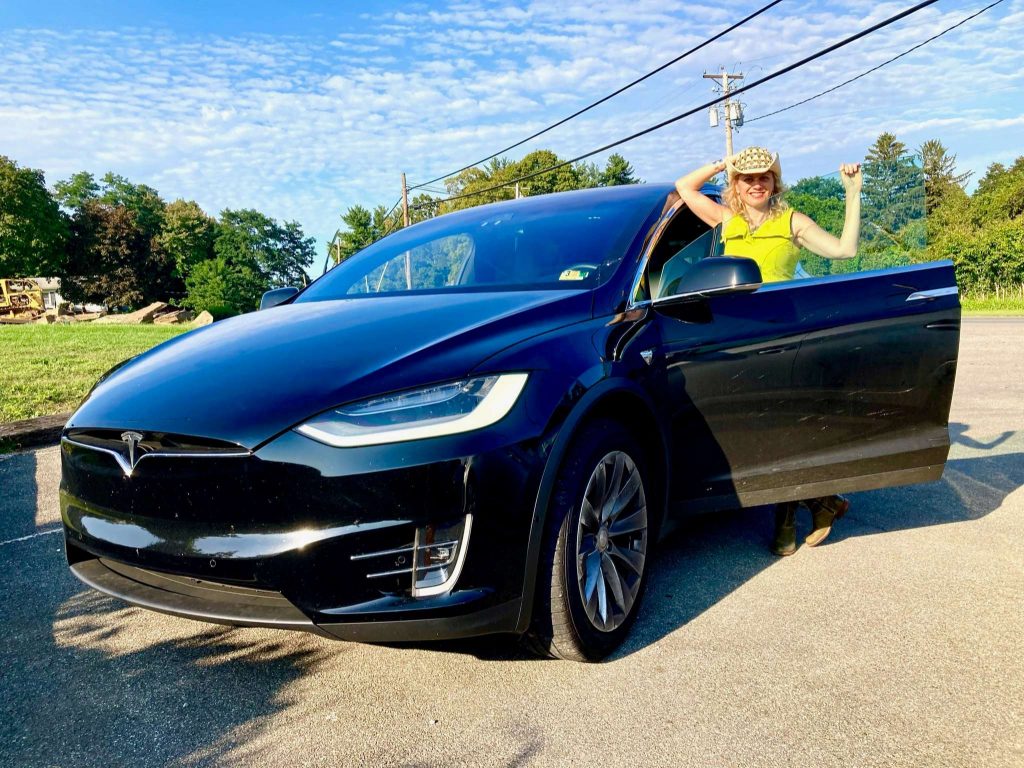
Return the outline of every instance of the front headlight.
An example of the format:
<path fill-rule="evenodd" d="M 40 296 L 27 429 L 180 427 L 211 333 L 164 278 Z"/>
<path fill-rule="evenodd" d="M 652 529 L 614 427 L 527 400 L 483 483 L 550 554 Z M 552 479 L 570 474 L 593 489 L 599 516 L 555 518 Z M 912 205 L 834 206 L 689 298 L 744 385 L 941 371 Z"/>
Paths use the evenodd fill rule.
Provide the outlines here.
<path fill-rule="evenodd" d="M 296 428 L 298 432 L 312 439 L 337 447 L 361 447 L 422 439 L 462 433 L 489 426 L 499 421 L 510 411 L 525 386 L 527 373 L 511 373 L 474 378 L 407 391 L 346 405 L 319 415 Z"/>

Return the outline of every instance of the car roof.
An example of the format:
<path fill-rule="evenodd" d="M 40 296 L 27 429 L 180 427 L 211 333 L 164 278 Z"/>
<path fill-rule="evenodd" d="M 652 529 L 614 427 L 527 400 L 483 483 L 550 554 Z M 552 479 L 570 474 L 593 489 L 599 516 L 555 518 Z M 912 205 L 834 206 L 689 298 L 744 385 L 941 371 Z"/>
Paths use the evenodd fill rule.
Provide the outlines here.
<path fill-rule="evenodd" d="M 486 216 L 492 216 L 505 210 L 531 213 L 544 211 L 553 212 L 563 209 L 576 208 L 582 205 L 616 201 L 635 202 L 638 206 L 651 208 L 665 199 L 675 188 L 672 183 L 661 182 L 612 186 L 543 194 L 516 199 L 489 203 L 449 213 L 418 223 L 413 227 L 427 229 L 433 226 L 458 227 L 463 220 L 470 221 Z"/>

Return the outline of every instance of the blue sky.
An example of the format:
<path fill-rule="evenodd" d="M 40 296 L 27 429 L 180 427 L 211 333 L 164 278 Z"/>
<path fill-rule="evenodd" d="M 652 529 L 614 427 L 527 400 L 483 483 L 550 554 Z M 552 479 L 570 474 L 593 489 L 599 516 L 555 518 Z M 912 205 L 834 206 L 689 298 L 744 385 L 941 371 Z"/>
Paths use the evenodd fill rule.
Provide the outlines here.
<path fill-rule="evenodd" d="M 666 0 L 574 0 L 527 3 L 473 0 L 431 3 L 277 2 L 0 2 L 0 153 L 44 171 L 50 184 L 82 169 L 101 175 L 109 170 L 157 188 L 166 199 L 194 199 L 213 215 L 225 208 L 255 207 L 280 220 L 296 220 L 324 246 L 350 205 L 392 204 L 399 196 L 402 170 L 414 184 L 463 165 L 530 134 L 675 56 L 763 4 L 758 0 L 728 6 Z M 829 96 L 738 130 L 736 147 L 764 144 L 780 151 L 786 180 L 834 171 L 840 162 L 859 159 L 881 131 L 891 131 L 912 148 L 938 137 L 977 178 L 991 162 L 1010 162 L 1024 151 L 1024 0 L 1009 0 L 908 57 Z M 746 26 L 616 99 L 514 152 L 513 157 L 542 146 L 570 158 L 706 101 L 713 92 L 701 75 L 725 66 L 754 80 L 913 4 L 861 0 L 827 3 L 787 0 Z M 897 24 L 743 96 L 748 119 L 803 99 L 888 59 L 988 4 L 983 0 L 943 0 Z M 646 180 L 667 180 L 723 153 L 723 136 L 700 114 L 618 149 Z"/>

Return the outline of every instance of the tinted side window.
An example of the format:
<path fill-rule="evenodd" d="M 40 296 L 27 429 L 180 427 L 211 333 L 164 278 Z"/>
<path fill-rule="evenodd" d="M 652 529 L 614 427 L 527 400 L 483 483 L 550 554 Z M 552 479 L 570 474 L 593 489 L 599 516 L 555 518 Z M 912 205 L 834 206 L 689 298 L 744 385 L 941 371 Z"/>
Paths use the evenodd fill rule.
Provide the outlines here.
<path fill-rule="evenodd" d="M 437 239 L 409 249 L 364 274 L 361 280 L 354 282 L 346 291 L 350 295 L 410 290 L 436 289 L 457 284 L 473 249 L 473 241 L 465 233 Z"/>

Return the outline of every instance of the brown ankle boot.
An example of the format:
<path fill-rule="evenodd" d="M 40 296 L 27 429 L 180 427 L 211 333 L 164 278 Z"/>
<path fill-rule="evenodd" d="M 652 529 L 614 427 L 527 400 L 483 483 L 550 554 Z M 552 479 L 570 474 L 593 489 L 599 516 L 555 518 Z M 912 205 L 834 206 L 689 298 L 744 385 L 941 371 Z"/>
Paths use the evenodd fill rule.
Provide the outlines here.
<path fill-rule="evenodd" d="M 845 498 L 839 495 L 825 497 L 807 500 L 803 503 L 811 510 L 813 523 L 811 533 L 806 537 L 805 542 L 808 546 L 813 547 L 823 542 L 828 535 L 835 520 L 842 517 L 849 508 L 850 502 Z"/>
<path fill-rule="evenodd" d="M 775 530 L 772 548 L 773 553 L 780 556 L 787 556 L 796 553 L 796 534 L 795 521 L 797 502 L 785 502 L 777 505 L 775 509 Z"/>

